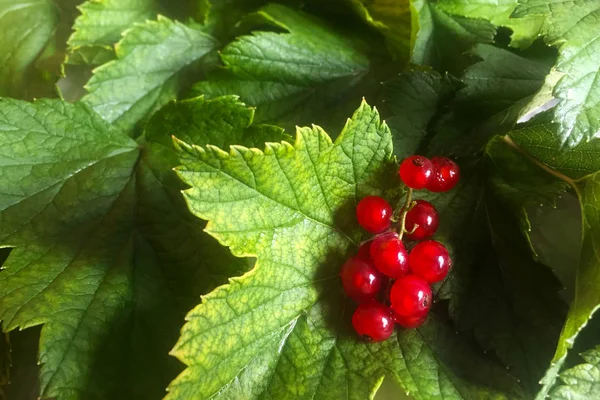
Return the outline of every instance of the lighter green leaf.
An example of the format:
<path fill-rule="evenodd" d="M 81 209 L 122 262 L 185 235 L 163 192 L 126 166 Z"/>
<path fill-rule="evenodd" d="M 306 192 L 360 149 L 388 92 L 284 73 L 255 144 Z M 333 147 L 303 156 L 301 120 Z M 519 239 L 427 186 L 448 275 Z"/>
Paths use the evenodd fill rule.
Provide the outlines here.
<path fill-rule="evenodd" d="M 254 15 L 254 20 L 288 31 L 283 33 L 267 32 L 255 32 L 249 36 L 242 36 L 219 52 L 225 68 L 209 76 L 208 80 L 194 85 L 194 93 L 212 97 L 229 94 L 239 95 L 244 102 L 257 107 L 256 118 L 257 122 L 275 123 L 288 128 L 301 124 L 329 122 L 339 115 L 347 116 L 356 108 L 365 92 L 357 86 L 364 82 L 365 75 L 369 72 L 369 60 L 349 38 L 342 36 L 323 22 L 301 12 L 280 5 L 270 4 Z"/>
<path fill-rule="evenodd" d="M 410 1 L 406 0 L 352 0 L 352 4 L 359 15 L 371 25 L 380 30 L 386 38 L 394 56 L 403 61 L 410 57 L 411 47 L 411 22 L 412 18 Z"/>
<path fill-rule="evenodd" d="M 80 61 L 93 64 L 101 64 L 113 58 L 114 54 L 112 46 L 121 39 L 122 33 L 137 22 L 143 22 L 147 19 L 155 17 L 157 7 L 156 0 L 88 0 L 79 7 L 81 14 L 75 21 L 73 27 L 73 33 L 68 40 L 69 54 L 68 62 L 75 62 Z"/>
<path fill-rule="evenodd" d="M 510 18 L 511 15 L 518 3 L 518 0 L 443 0 L 438 3 L 439 8 L 451 14 L 472 18 L 479 18 L 487 20 L 495 25 L 510 28 L 512 31 L 510 46 L 522 49 L 527 47 L 537 38 L 542 26 L 544 19 L 539 16 L 533 16 L 525 18 Z"/>
<path fill-rule="evenodd" d="M 258 146 L 268 141 L 278 142 L 284 140 L 290 141 L 291 137 L 283 132 L 282 128 L 269 125 L 253 125 L 255 110 L 242 104 L 236 96 L 224 96 L 209 101 L 201 97 L 170 103 L 164 107 L 149 121 L 145 136 L 149 141 L 161 144 L 166 147 L 170 148 L 172 144 L 171 134 L 189 143 L 209 143 L 220 148 L 225 149 L 231 145 Z"/>
<path fill-rule="evenodd" d="M 600 3 L 595 0 L 565 1 L 531 0 L 521 0 L 519 6 L 514 13 L 515 17 L 546 16 L 543 30 L 547 43 L 559 47 L 559 58 L 555 68 L 564 75 L 558 82 L 554 89 L 554 94 L 560 101 L 556 107 L 555 120 L 559 125 L 558 136 L 563 145 L 572 148 L 597 136 L 600 130 Z"/>
<path fill-rule="evenodd" d="M 258 260 L 252 271 L 204 297 L 202 303 L 189 313 L 180 338 L 172 353 L 189 367 L 170 385 L 168 399 L 248 398 L 299 399 L 370 398 L 385 374 L 390 374 L 418 399 L 520 398 L 519 390 L 503 370 L 477 356 L 460 337 L 434 316 L 420 331 L 403 331 L 387 342 L 368 345 L 357 338 L 350 328 L 350 305 L 343 294 L 338 278 L 339 269 L 350 249 L 356 250 L 362 234 L 354 218 L 355 205 L 365 194 L 379 194 L 398 183 L 393 177 L 396 167 L 392 160 L 392 141 L 390 132 L 375 110 L 363 103 L 335 142 L 319 127 L 298 128 L 295 143 L 268 144 L 264 151 L 235 146 L 228 153 L 211 146 L 201 148 L 180 143 L 182 166 L 177 170 L 183 181 L 191 187 L 184 194 L 193 213 L 208 220 L 207 230 L 236 255 L 256 255 Z"/>
<path fill-rule="evenodd" d="M 207 34 L 178 22 L 159 16 L 158 21 L 150 21 L 133 27 L 116 46 L 117 59 L 97 68 L 85 88 L 90 92 L 81 100 L 91 107 L 107 121 L 123 129 L 130 129 L 147 114 L 159 108 L 173 98 L 179 90 L 183 71 L 191 64 L 197 61 L 215 49 L 217 45 L 216 41 Z"/>
<path fill-rule="evenodd" d="M 0 96 L 8 96 L 20 98 L 32 97 L 27 86 L 34 75 L 29 75 L 34 68 L 34 64 L 53 35 L 59 20 L 58 10 L 51 0 L 0 0 L 0 24 L 2 31 L 0 38 Z M 35 87 L 30 89 L 34 91 L 40 89 Z M 39 78 L 34 81 L 39 84 Z"/>
<path fill-rule="evenodd" d="M 552 390 L 551 397 L 554 400 L 588 400 L 594 398 L 600 391 L 600 347 L 599 346 L 580 355 L 586 363 L 581 364 L 562 372 L 559 376 L 562 384 Z"/>

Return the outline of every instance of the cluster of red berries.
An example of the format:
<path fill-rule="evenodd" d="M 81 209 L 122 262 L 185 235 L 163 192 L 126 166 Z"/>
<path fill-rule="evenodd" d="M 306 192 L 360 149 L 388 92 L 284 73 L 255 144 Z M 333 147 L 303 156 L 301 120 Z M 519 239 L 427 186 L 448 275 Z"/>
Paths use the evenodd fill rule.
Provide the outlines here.
<path fill-rule="evenodd" d="M 396 219 L 389 203 L 381 197 L 367 196 L 360 201 L 355 211 L 360 227 L 377 236 L 361 245 L 356 256 L 349 259 L 342 268 L 341 277 L 345 293 L 359 304 L 352 318 L 353 326 L 358 334 L 371 341 L 383 341 L 393 334 L 394 322 L 407 329 L 416 328 L 425 321 L 432 303 L 431 284 L 443 280 L 451 267 L 451 260 L 447 249 L 439 242 L 429 239 L 437 229 L 439 221 L 438 213 L 432 204 L 423 200 L 411 201 L 412 189 L 426 189 L 433 192 L 444 192 L 453 188 L 459 181 L 459 166 L 447 158 L 435 157 L 430 160 L 422 156 L 411 156 L 401 163 L 399 171 L 400 178 L 408 188 L 405 206 L 400 211 L 401 218 Z M 408 251 L 402 238 L 418 243 Z M 398 233 L 391 229 L 394 222 L 398 222 Z"/>

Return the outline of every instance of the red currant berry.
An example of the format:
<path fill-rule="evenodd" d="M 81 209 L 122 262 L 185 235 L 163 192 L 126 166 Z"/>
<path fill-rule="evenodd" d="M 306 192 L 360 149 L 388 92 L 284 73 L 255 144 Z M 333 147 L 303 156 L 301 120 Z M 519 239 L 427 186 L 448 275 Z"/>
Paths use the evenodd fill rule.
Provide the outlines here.
<path fill-rule="evenodd" d="M 371 257 L 376 268 L 382 273 L 392 278 L 399 278 L 405 275 L 408 271 L 408 253 L 404 245 L 395 232 L 389 232 L 378 236 L 373 240 L 370 250 Z"/>
<path fill-rule="evenodd" d="M 432 292 L 429 283 L 415 275 L 409 275 L 399 279 L 393 284 L 390 295 L 391 306 L 395 313 L 403 317 L 419 317 L 427 314 L 432 304 Z"/>
<path fill-rule="evenodd" d="M 428 240 L 420 243 L 415 246 L 410 253 L 409 258 L 409 265 L 412 272 L 430 283 L 434 283 L 443 280 L 446 276 L 451 266 L 451 259 L 447 250 L 441 243 L 433 240 Z"/>
<path fill-rule="evenodd" d="M 427 185 L 427 189 L 433 192 L 445 192 L 451 190 L 458 182 L 460 178 L 460 170 L 458 165 L 450 159 L 442 157 L 433 157 L 431 161 L 433 165 L 433 176 Z"/>
<path fill-rule="evenodd" d="M 375 301 L 359 305 L 352 317 L 352 321 L 355 331 L 361 336 L 370 341 L 377 342 L 385 340 L 391 336 L 394 330 L 394 322 L 391 315 L 391 310 L 387 307 Z"/>
<path fill-rule="evenodd" d="M 360 246 L 357 254 L 356 257 L 363 261 L 367 262 L 372 263 L 372 260 L 370 254 L 370 248 L 373 242 L 374 241 L 370 240 L 366 242 L 365 242 Z"/>
<path fill-rule="evenodd" d="M 374 234 L 382 232 L 389 228 L 391 224 L 390 218 L 391 218 L 393 210 L 389 203 L 382 198 L 377 196 L 367 196 L 358 203 L 356 210 L 357 219 L 360 226 L 367 231 Z"/>
<path fill-rule="evenodd" d="M 425 157 L 416 155 L 406 158 L 401 164 L 399 170 L 399 174 L 402 181 L 409 187 L 413 189 L 422 189 L 428 186 L 430 181 L 433 176 L 433 165 L 431 161 Z"/>
<path fill-rule="evenodd" d="M 422 316 L 415 316 L 417 317 L 412 316 L 408 317 L 402 316 L 396 313 L 393 313 L 393 318 L 395 322 L 401 326 L 406 329 L 412 329 L 417 328 L 423 324 L 427 318 L 427 314 Z"/>
<path fill-rule="evenodd" d="M 429 202 L 422 200 L 417 200 L 415 205 L 407 212 L 405 223 L 405 228 L 407 232 L 405 235 L 406 238 L 412 240 L 423 240 L 432 236 L 438 228 L 439 220 L 438 214 L 434 206 Z"/>
<path fill-rule="evenodd" d="M 343 266 L 340 274 L 345 292 L 351 298 L 360 303 L 373 299 L 377 294 L 381 287 L 383 278 L 378 270 L 370 264 L 356 257 L 351 257 Z"/>

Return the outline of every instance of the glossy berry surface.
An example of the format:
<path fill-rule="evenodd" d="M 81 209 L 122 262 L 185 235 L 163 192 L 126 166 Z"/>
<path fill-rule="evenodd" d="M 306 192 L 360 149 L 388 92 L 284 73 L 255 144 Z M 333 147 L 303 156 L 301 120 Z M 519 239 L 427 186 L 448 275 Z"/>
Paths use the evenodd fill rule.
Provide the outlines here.
<path fill-rule="evenodd" d="M 420 243 L 415 246 L 410 253 L 409 258 L 409 265 L 412 273 L 431 283 L 437 282 L 443 280 L 446 276 L 451 266 L 451 258 L 446 248 L 439 242 L 432 240 L 428 240 Z"/>
<path fill-rule="evenodd" d="M 405 317 L 400 315 L 396 313 L 393 313 L 393 318 L 395 322 L 405 329 L 413 329 L 417 328 L 423 324 L 427 318 L 427 315 L 419 316 L 414 317 L 414 316 Z"/>
<path fill-rule="evenodd" d="M 439 216 L 434 206 L 429 202 L 422 200 L 417 200 L 415 205 L 409 210 L 406 216 L 405 227 L 406 230 L 405 237 L 411 240 L 423 240 L 432 236 L 437 230 L 439 223 Z"/>
<path fill-rule="evenodd" d="M 373 263 L 378 270 L 385 275 L 392 278 L 399 278 L 405 275 L 409 271 L 408 260 L 408 253 L 404 245 L 395 232 L 389 232 L 377 236 L 372 242 L 370 249 L 370 253 Z"/>
<path fill-rule="evenodd" d="M 380 303 L 374 301 L 359 305 L 352 317 L 352 323 L 356 332 L 361 336 L 370 341 L 377 342 L 385 340 L 391 336 L 394 330 L 394 322 L 389 308 Z"/>
<path fill-rule="evenodd" d="M 427 314 L 432 304 L 432 292 L 429 283 L 416 275 L 408 275 L 397 280 L 393 285 L 390 292 L 390 296 L 391 306 L 395 313 L 402 317 L 419 317 Z"/>
<path fill-rule="evenodd" d="M 382 198 L 377 196 L 367 196 L 358 203 L 356 210 L 356 214 L 359 225 L 368 232 L 376 234 L 384 231 L 390 227 L 391 223 L 390 219 L 393 211 L 389 203 Z"/>
<path fill-rule="evenodd" d="M 357 257 L 352 257 L 346 261 L 340 273 L 345 293 L 351 298 L 359 303 L 371 300 L 376 296 L 381 287 L 383 278 L 378 270 L 371 264 L 362 260 Z"/>
<path fill-rule="evenodd" d="M 434 167 L 431 161 L 425 157 L 416 155 L 406 158 L 401 164 L 399 170 L 399 174 L 402 181 L 409 187 L 415 189 L 421 189 L 425 188 L 429 185 L 434 173 Z"/>
<path fill-rule="evenodd" d="M 433 157 L 431 161 L 433 165 L 433 175 L 427 186 L 427 189 L 433 192 L 445 192 L 450 190 L 456 186 L 460 178 L 460 170 L 458 165 L 450 159 L 442 157 Z"/>

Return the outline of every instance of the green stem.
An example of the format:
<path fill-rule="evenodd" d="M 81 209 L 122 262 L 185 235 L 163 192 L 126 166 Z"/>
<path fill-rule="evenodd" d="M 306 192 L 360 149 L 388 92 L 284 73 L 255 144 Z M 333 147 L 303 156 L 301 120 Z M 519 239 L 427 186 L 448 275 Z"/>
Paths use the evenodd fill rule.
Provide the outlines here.
<path fill-rule="evenodd" d="M 412 192 L 413 192 L 412 188 L 408 188 L 408 191 L 407 191 L 405 203 L 400 217 L 399 234 L 399 238 L 401 241 L 405 232 L 405 228 L 406 216 L 411 207 L 412 197 Z"/>

